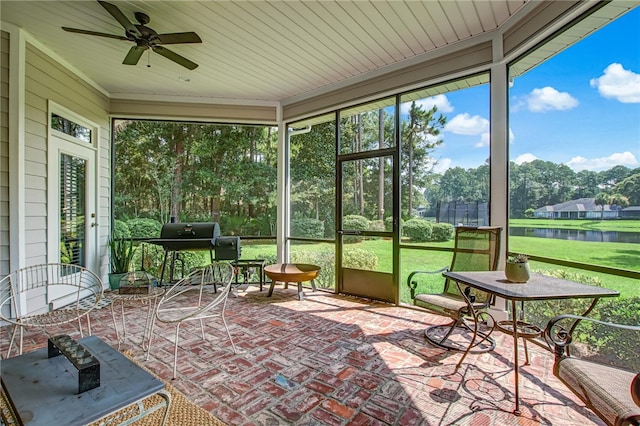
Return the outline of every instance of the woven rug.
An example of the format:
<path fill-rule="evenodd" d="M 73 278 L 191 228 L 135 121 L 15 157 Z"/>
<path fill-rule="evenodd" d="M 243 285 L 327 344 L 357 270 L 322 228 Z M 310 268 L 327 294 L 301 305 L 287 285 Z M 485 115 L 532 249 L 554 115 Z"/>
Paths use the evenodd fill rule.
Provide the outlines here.
<path fill-rule="evenodd" d="M 223 422 L 187 399 L 185 395 L 164 380 L 160 379 L 165 383 L 165 389 L 171 394 L 171 401 L 168 418 L 165 426 L 227 426 Z M 134 426 L 160 426 L 164 413 L 164 407 L 133 423 Z M 128 415 L 125 409 L 97 422 L 91 424 L 90 426 L 111 425 L 116 425 L 132 415 Z M 161 396 L 155 395 L 148 398 L 143 401 L 145 408 L 152 407 L 162 401 Z M 150 371 L 144 366 L 137 363 L 127 350 L 122 353 L 143 369 L 156 377 L 154 373 Z"/>
<path fill-rule="evenodd" d="M 213 416 L 208 412 L 191 402 L 178 390 L 170 384 L 165 382 L 166 390 L 171 394 L 171 402 L 168 419 L 165 426 L 226 426 L 223 422 Z M 131 409 L 123 409 L 97 422 L 91 424 L 90 426 L 107 425 L 118 425 L 133 417 L 138 411 Z M 5 395 L 0 390 L 0 424 L 13 425 L 18 425 L 5 399 Z M 162 408 L 131 424 L 134 426 L 160 426 L 164 413 L 164 408 Z M 161 396 L 155 395 L 144 400 L 143 402 L 145 409 L 159 404 L 162 400 Z M 125 351 L 125 355 L 131 357 Z M 140 367 L 148 371 L 144 366 Z"/>

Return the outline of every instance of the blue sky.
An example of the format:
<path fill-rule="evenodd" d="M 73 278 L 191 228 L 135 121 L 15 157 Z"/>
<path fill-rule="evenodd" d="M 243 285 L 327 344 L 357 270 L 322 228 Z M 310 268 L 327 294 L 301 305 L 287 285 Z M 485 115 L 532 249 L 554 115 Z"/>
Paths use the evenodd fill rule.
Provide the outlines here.
<path fill-rule="evenodd" d="M 515 78 L 509 94 L 510 158 L 518 163 L 538 159 L 566 164 L 574 170 L 606 170 L 619 164 L 632 168 L 640 167 L 640 6 L 520 77 Z M 438 105 L 439 111 L 447 116 L 448 122 L 443 134 L 444 142 L 433 155 L 439 160 L 438 171 L 457 166 L 467 168 L 481 165 L 489 155 L 489 101 L 488 84 L 431 98 L 424 103 Z"/>

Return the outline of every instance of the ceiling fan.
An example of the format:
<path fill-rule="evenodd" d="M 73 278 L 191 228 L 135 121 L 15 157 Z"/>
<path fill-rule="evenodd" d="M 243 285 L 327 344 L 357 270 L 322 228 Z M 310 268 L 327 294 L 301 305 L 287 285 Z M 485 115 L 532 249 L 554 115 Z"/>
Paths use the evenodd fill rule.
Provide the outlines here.
<path fill-rule="evenodd" d="M 127 41 L 132 41 L 136 43 L 129 51 L 122 64 L 129 65 L 136 65 L 144 52 L 150 49 L 155 52 L 181 65 L 190 70 L 196 69 L 199 65 L 161 45 L 189 43 L 201 43 L 202 41 L 198 35 L 194 32 L 190 32 L 159 34 L 154 30 L 146 26 L 150 21 L 149 16 L 142 12 L 135 12 L 134 15 L 139 24 L 133 24 L 129 20 L 116 5 L 103 1 L 97 0 L 122 26 L 125 30 L 125 36 L 121 36 L 117 35 L 67 27 L 62 27 L 63 30 L 70 32 L 89 35 L 112 38 Z"/>

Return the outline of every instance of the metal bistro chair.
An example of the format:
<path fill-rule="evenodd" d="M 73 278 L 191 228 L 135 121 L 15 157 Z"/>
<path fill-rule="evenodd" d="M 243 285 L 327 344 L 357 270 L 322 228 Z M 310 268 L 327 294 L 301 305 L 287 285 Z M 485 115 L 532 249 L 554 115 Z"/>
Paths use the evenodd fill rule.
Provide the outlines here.
<path fill-rule="evenodd" d="M 41 328 L 46 332 L 48 328 L 77 321 L 81 337 L 84 337 L 81 318 L 86 318 L 88 332 L 91 336 L 91 325 L 89 313 L 97 307 L 103 295 L 103 283 L 97 275 L 83 267 L 71 264 L 50 263 L 30 266 L 14 271 L 0 281 L 0 319 L 14 326 L 7 355 L 9 357 L 18 329 L 20 330 L 18 352 L 22 355 L 24 328 Z"/>
<path fill-rule="evenodd" d="M 496 270 L 498 265 L 500 241 L 502 228 L 492 226 L 480 227 L 458 226 L 455 232 L 455 244 L 451 266 L 434 271 L 415 271 L 410 274 L 407 281 L 414 304 L 437 314 L 444 315 L 452 318 L 452 323 L 428 327 L 425 331 L 425 335 L 429 342 L 439 347 L 452 350 L 466 351 L 458 365 L 458 367 L 468 352 L 483 352 L 491 350 L 495 347 L 495 342 L 489 336 L 493 328 L 486 332 L 479 331 L 479 324 L 483 315 L 482 310 L 487 308 L 491 301 L 490 297 L 487 293 L 476 291 L 468 287 L 461 289 L 459 284 L 449 279 L 445 280 L 443 292 L 431 294 L 427 293 L 415 294 L 418 286 L 418 276 L 422 274 L 434 274 L 449 271 L 483 271 Z M 474 333 L 468 345 L 450 340 L 455 330 Z M 471 325 L 467 322 L 467 317 L 472 317 Z"/>
<path fill-rule="evenodd" d="M 234 275 L 234 267 L 228 262 L 215 262 L 203 268 L 194 271 L 176 283 L 165 292 L 157 306 L 154 320 L 151 327 L 149 346 L 147 350 L 147 360 L 150 354 L 153 338 L 153 333 L 156 322 L 171 324 L 176 326 L 175 337 L 173 378 L 176 378 L 178 345 L 180 326 L 186 321 L 199 321 L 202 339 L 206 341 L 204 325 L 205 320 L 215 317 L 221 317 L 223 325 L 231 343 L 234 353 L 238 353 L 231 336 L 224 316 L 226 304 L 231 288 Z"/>

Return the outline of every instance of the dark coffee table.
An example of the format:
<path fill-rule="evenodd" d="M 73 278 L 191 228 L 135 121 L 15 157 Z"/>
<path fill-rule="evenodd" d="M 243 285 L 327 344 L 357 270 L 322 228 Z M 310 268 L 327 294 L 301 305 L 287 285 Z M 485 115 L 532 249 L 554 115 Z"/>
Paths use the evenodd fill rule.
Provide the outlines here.
<path fill-rule="evenodd" d="M 100 363 L 100 386 L 78 394 L 78 373 L 70 362 L 62 355 L 47 359 L 47 347 L 2 361 L 0 365 L 2 387 L 12 408 L 17 417 L 18 424 L 33 426 L 69 425 L 85 425 L 157 394 L 161 396 L 161 403 L 146 409 L 140 403 L 135 418 L 141 418 L 164 407 L 165 413 L 162 424 L 166 421 L 171 399 L 163 382 L 151 375 L 119 352 L 95 336 L 90 336 L 78 341 L 94 355 Z"/>

